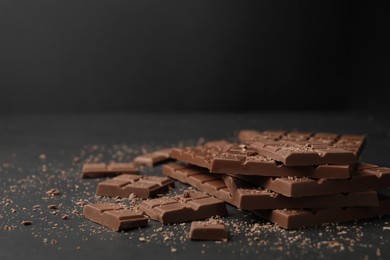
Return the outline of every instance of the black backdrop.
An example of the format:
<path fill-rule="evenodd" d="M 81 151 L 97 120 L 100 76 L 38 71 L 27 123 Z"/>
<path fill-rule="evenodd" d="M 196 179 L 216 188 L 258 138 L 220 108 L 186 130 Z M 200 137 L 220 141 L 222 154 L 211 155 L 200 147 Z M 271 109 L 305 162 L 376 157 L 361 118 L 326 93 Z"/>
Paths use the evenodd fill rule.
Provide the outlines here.
<path fill-rule="evenodd" d="M 216 1 L 104 0 L 56 0 L 12 1 L 0 1 L 0 81 L 1 97 L 0 108 L 2 113 L 47 112 L 135 111 L 142 110 L 158 111 L 169 110 L 183 111 L 196 110 L 218 111 L 338 109 L 388 109 L 390 92 L 389 79 L 390 60 L 387 37 L 389 28 L 384 8 L 373 3 L 360 4 L 341 1 Z"/>

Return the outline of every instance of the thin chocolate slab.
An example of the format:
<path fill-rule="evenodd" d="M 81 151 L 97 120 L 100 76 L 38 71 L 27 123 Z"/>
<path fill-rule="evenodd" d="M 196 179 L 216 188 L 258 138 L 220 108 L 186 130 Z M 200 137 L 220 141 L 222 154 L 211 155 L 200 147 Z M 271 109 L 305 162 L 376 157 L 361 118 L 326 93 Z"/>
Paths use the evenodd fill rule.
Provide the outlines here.
<path fill-rule="evenodd" d="M 168 197 L 146 200 L 139 204 L 139 210 L 147 215 L 152 219 L 157 220 L 165 224 L 170 223 L 176 223 L 185 222 L 204 219 L 215 216 L 224 216 L 228 215 L 225 203 L 221 200 L 201 192 L 186 191 L 183 195 L 172 197 Z"/>
<path fill-rule="evenodd" d="M 266 210 L 258 210 L 252 212 L 286 229 L 295 229 L 324 224 L 322 223 L 341 222 L 371 218 L 390 214 L 390 197 L 380 197 L 379 207 L 360 207 L 338 208 L 331 208 L 310 210 L 306 209 L 288 209 Z"/>
<path fill-rule="evenodd" d="M 315 178 L 338 179 L 344 179 L 349 178 L 353 167 L 349 165 L 329 165 L 307 166 L 293 166 L 289 167 L 261 155 L 253 148 L 249 147 L 246 145 L 232 145 L 228 148 L 226 150 L 213 158 L 209 172 L 218 173 L 247 175 L 281 177 L 286 176 L 295 176 Z"/>
<path fill-rule="evenodd" d="M 282 139 L 281 140 L 275 141 L 261 140 L 252 142 L 249 147 L 256 149 L 258 153 L 266 157 L 282 163 L 286 166 L 307 166 L 329 164 L 351 164 L 357 162 L 357 155 L 352 151 L 346 150 L 339 147 L 335 147 L 330 144 L 314 141 L 286 141 Z"/>
<path fill-rule="evenodd" d="M 378 200 L 376 191 L 367 191 L 345 194 L 335 194 L 328 196 L 316 196 L 300 198 L 289 198 L 266 189 L 252 186 L 241 180 L 228 176 L 223 176 L 209 174 L 203 169 L 198 167 L 174 163 L 163 166 L 163 173 L 167 176 L 180 181 L 217 197 L 239 208 L 248 210 L 257 209 L 301 208 L 345 207 L 350 206 L 378 206 Z"/>
<path fill-rule="evenodd" d="M 87 163 L 83 165 L 82 174 L 82 178 L 92 178 L 107 177 L 111 177 L 116 176 L 122 174 L 138 174 L 139 172 L 138 168 L 132 163 L 112 163 L 108 164 L 102 163 Z"/>
<path fill-rule="evenodd" d="M 224 224 L 222 223 L 215 222 L 209 221 L 196 221 L 191 223 L 191 225 L 189 237 L 191 240 L 204 240 L 223 241 L 227 241 L 228 239 L 228 233 Z"/>
<path fill-rule="evenodd" d="M 133 193 L 136 197 L 143 198 L 150 198 L 163 193 L 167 192 L 169 188 L 174 186 L 174 182 L 168 178 L 164 177 L 152 176 L 141 176 L 135 175 L 123 174 L 114 178 L 103 181 L 98 184 L 96 195 L 98 196 L 121 197 L 128 197 Z"/>
<path fill-rule="evenodd" d="M 234 175 L 246 181 L 271 190 L 284 196 L 297 198 L 300 197 L 326 195 L 331 194 L 363 191 L 370 190 L 375 190 L 390 187 L 390 168 L 377 166 L 370 164 L 360 163 L 351 178 L 343 180 L 315 179 L 304 177 L 289 177 L 275 178 L 239 175 Z"/>
<path fill-rule="evenodd" d="M 163 149 L 161 150 L 156 151 L 149 153 L 143 154 L 138 156 L 134 159 L 134 163 L 137 165 L 144 165 L 152 167 L 156 165 L 157 164 L 170 160 L 170 156 L 172 149 Z"/>
<path fill-rule="evenodd" d="M 147 226 L 149 220 L 143 215 L 136 213 L 129 209 L 126 209 L 120 206 L 114 204 L 108 203 L 97 203 L 95 204 L 90 204 L 85 206 L 83 212 L 84 216 L 88 219 L 99 224 L 104 226 L 114 231 L 118 231 Z"/>

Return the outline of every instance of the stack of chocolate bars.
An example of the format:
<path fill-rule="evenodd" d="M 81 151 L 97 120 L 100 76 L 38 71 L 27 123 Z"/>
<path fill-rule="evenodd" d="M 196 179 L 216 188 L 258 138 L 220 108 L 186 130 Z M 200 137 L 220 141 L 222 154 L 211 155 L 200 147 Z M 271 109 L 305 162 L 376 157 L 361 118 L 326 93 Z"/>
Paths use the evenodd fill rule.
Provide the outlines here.
<path fill-rule="evenodd" d="M 216 141 L 207 143 L 201 146 L 171 149 L 171 157 L 178 161 L 163 165 L 163 172 L 166 176 L 187 184 L 227 202 L 241 209 L 250 211 L 286 229 L 293 229 L 328 223 L 361 219 L 390 214 L 390 198 L 377 193 L 378 189 L 390 187 L 390 168 L 379 167 L 375 165 L 359 162 L 359 156 L 365 144 L 365 137 L 360 135 L 343 135 L 324 133 L 307 133 L 295 132 L 242 130 L 238 134 L 239 144 L 235 144 L 224 141 Z"/>

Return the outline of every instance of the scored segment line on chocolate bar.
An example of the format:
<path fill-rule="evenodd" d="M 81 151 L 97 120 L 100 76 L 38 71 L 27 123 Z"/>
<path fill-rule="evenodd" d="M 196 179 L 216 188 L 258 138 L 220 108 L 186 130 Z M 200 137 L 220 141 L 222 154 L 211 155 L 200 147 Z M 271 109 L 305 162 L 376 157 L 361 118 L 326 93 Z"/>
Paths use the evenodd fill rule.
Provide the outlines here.
<path fill-rule="evenodd" d="M 252 212 L 286 229 L 295 229 L 319 225 L 324 223 L 341 222 L 363 219 L 381 216 L 390 214 L 390 197 L 381 196 L 379 202 L 379 207 L 362 207 L 336 208 L 316 209 L 312 210 L 302 209 L 293 209 L 291 210 L 287 209 L 265 210 L 254 210 Z"/>
<path fill-rule="evenodd" d="M 95 204 L 90 204 L 85 206 L 83 212 L 84 216 L 88 219 L 99 224 L 104 226 L 114 231 L 118 231 L 147 226 L 149 220 L 143 215 L 136 213 L 129 209 L 125 209 L 124 207 L 109 203 L 97 203 Z"/>
<path fill-rule="evenodd" d="M 263 187 L 288 197 L 300 197 L 325 195 L 339 193 L 355 192 L 381 189 L 390 187 L 390 168 L 376 166 L 371 164 L 359 163 L 356 170 L 349 179 L 341 180 L 317 179 L 312 179 L 305 177 L 286 177 L 276 178 L 240 175 L 234 175 L 237 177 L 246 181 Z"/>
<path fill-rule="evenodd" d="M 138 168 L 132 163 L 112 163 L 108 164 L 104 163 L 86 163 L 83 165 L 82 174 L 82 178 L 92 178 L 107 177 L 111 177 L 116 176 L 122 174 L 138 174 L 139 172 Z"/>
<path fill-rule="evenodd" d="M 161 149 L 163 150 L 159 150 L 152 152 L 143 154 L 138 156 L 134 159 L 134 163 L 137 165 L 144 165 L 152 167 L 157 164 L 170 160 L 170 157 L 172 149 Z"/>
<path fill-rule="evenodd" d="M 289 198 L 266 189 L 251 186 L 244 182 L 230 176 L 224 176 L 222 181 L 221 176 L 209 174 L 204 169 L 193 166 L 189 166 L 173 163 L 163 166 L 163 173 L 167 176 L 180 181 L 217 197 L 239 208 L 248 210 L 257 209 L 299 208 L 320 208 L 327 207 L 365 206 L 378 206 L 378 200 L 376 191 L 367 191 L 345 194 L 335 194 L 328 196 L 319 196 L 300 198 Z"/>
<path fill-rule="evenodd" d="M 160 221 L 164 224 L 185 222 L 204 219 L 216 216 L 226 216 L 228 213 L 225 203 L 221 200 L 204 193 L 200 192 L 186 191 L 183 195 L 172 197 L 166 197 L 148 200 L 146 200 L 139 204 L 139 210 L 147 215 L 152 219 Z"/>
<path fill-rule="evenodd" d="M 143 176 L 135 175 L 123 174 L 113 178 L 103 181 L 98 184 L 96 195 L 99 196 L 120 197 L 124 197 L 126 198 L 133 194 L 137 197 L 142 198 L 148 198 L 167 192 L 169 189 L 169 187 L 174 187 L 174 181 L 170 180 L 169 178 L 156 176 Z"/>

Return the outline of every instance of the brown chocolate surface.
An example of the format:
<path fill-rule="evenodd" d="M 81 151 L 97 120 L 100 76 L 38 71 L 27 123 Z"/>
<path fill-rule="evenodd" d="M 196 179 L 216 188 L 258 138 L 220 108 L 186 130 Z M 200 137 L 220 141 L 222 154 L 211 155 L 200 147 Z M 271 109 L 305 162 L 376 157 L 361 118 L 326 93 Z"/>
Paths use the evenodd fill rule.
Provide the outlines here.
<path fill-rule="evenodd" d="M 350 165 L 329 165 L 307 166 L 294 166 L 288 167 L 276 162 L 276 161 L 260 155 L 254 148 L 249 147 L 246 145 L 232 145 L 223 152 L 213 158 L 210 171 L 214 173 L 236 174 L 245 175 L 268 176 L 278 177 L 289 176 L 304 176 L 312 178 L 341 179 L 349 178 L 352 168 Z M 190 163 L 192 162 L 186 161 L 186 162 Z"/>
<path fill-rule="evenodd" d="M 97 203 L 95 204 L 90 204 L 85 206 L 83 212 L 84 216 L 88 219 L 99 224 L 104 226 L 114 231 L 118 231 L 147 226 L 149 220 L 143 215 L 136 213 L 129 209 L 126 209 L 120 206 L 114 204 L 108 203 Z"/>
<path fill-rule="evenodd" d="M 111 179 L 106 180 L 99 183 L 97 189 L 96 196 L 122 197 L 128 197 L 132 194 L 140 198 L 148 198 L 167 192 L 169 188 L 174 186 L 174 182 L 168 178 L 164 177 L 152 176 L 141 176 L 135 175 L 123 174 Z"/>
<path fill-rule="evenodd" d="M 225 175 L 222 181 L 221 176 L 209 174 L 202 168 L 174 163 L 163 166 L 163 173 L 167 176 L 188 184 L 200 190 L 215 196 L 239 208 L 248 210 L 257 209 L 303 208 L 345 207 L 350 206 L 378 206 L 378 200 L 376 191 L 364 191 L 355 193 L 343 194 L 340 193 L 326 196 L 316 196 L 300 198 L 289 198 L 266 189 L 252 186 L 241 180 Z"/>
<path fill-rule="evenodd" d="M 170 156 L 172 149 L 163 149 L 161 150 L 156 151 L 149 153 L 143 154 L 138 156 L 134 159 L 134 163 L 137 165 L 144 165 L 152 167 L 157 164 L 161 163 L 170 159 Z"/>
<path fill-rule="evenodd" d="M 280 227 L 288 229 L 295 229 L 323 224 L 323 223 L 340 222 L 370 218 L 390 214 L 390 197 L 381 197 L 379 207 L 360 207 L 338 208 L 312 209 L 311 210 L 305 209 L 287 209 L 265 210 L 255 210 L 254 213 L 270 221 L 279 225 Z"/>
<path fill-rule="evenodd" d="M 208 240 L 223 241 L 227 241 L 228 239 L 228 233 L 224 224 L 215 222 L 216 223 L 205 221 L 195 221 L 191 223 L 191 225 L 189 237 L 191 240 Z"/>
<path fill-rule="evenodd" d="M 225 203 L 221 200 L 201 192 L 186 191 L 183 195 L 172 197 L 166 197 L 148 200 L 146 200 L 139 204 L 139 210 L 147 215 L 152 219 L 157 220 L 165 224 L 170 223 L 176 223 L 185 222 L 204 219 L 215 216 L 225 216 L 228 214 Z"/>
<path fill-rule="evenodd" d="M 82 178 L 88 178 L 111 177 L 116 176 L 122 174 L 138 174 L 139 172 L 138 168 L 132 163 L 113 163 L 109 164 L 101 163 L 87 163 L 83 165 L 82 174 Z"/>

